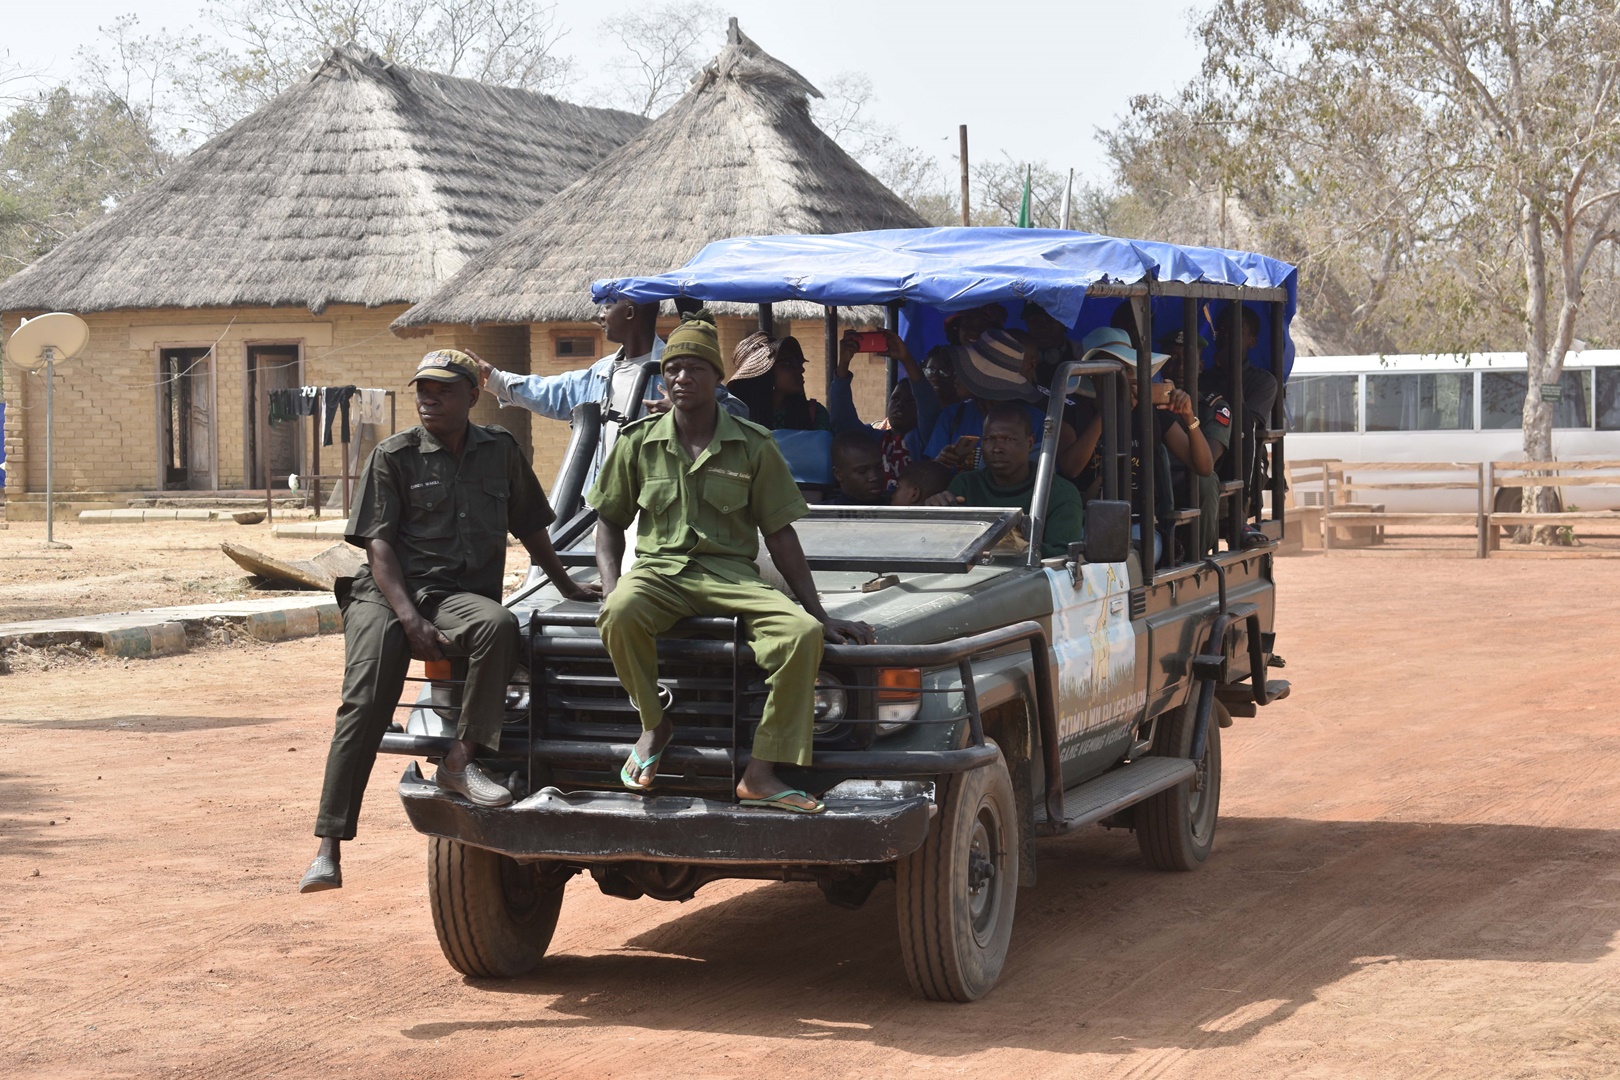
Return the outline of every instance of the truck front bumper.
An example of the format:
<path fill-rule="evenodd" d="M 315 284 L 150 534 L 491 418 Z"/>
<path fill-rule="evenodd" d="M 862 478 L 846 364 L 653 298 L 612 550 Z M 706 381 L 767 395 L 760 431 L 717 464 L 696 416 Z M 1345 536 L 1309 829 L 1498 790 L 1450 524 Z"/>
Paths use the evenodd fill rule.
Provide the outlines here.
<path fill-rule="evenodd" d="M 552 859 L 590 864 L 644 860 L 682 863 L 772 865 L 821 865 L 890 862 L 919 848 L 927 835 L 933 800 L 921 794 L 882 799 L 827 798 L 824 814 L 804 815 L 682 795 L 641 796 L 630 792 L 541 790 L 510 805 L 494 809 L 477 806 L 425 779 L 413 761 L 402 776 L 399 791 L 409 820 L 419 832 L 462 842 L 520 859 Z"/>

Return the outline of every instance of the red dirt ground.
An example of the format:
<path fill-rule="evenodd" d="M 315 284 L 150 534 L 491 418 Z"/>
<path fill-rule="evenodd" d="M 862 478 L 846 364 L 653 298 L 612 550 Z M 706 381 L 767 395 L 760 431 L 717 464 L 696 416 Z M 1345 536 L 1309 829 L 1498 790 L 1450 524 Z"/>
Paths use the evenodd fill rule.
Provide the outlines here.
<path fill-rule="evenodd" d="M 1620 744 L 1613 718 L 1620 562 L 1477 560 L 1306 556 L 1280 562 L 1279 645 L 1295 695 L 1226 731 L 1222 820 L 1210 863 L 1192 875 L 1147 871 L 1129 835 L 1093 830 L 1040 846 L 1040 885 L 1020 892 L 1012 956 L 996 991 L 971 1007 L 915 1001 L 901 974 L 890 886 L 854 914 L 829 907 L 812 885 L 721 883 L 682 906 L 615 900 L 574 878 L 549 960 L 534 976 L 511 982 L 464 980 L 441 959 L 426 906 L 424 841 L 407 827 L 391 788 L 404 762 L 385 758 L 373 778 L 360 840 L 346 848 L 344 890 L 300 897 L 293 888 L 315 845 L 310 832 L 342 656 L 338 638 L 228 647 L 145 663 L 78 661 L 0 679 L 0 1072 L 17 1077 L 764 1077 L 906 1075 L 1161 1077 L 1611 1076 L 1620 1071 Z"/>

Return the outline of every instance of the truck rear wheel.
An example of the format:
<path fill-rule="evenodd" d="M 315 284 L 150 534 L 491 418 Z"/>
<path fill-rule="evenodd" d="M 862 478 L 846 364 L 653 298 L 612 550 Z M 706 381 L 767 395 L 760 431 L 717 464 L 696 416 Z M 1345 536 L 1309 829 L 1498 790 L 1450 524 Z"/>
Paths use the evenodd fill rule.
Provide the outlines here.
<path fill-rule="evenodd" d="M 531 971 L 541 960 L 555 931 L 564 891 L 561 882 L 548 878 L 537 864 L 524 864 L 493 852 L 437 837 L 429 838 L 428 883 L 431 912 L 442 952 L 452 967 L 467 977 L 515 977 Z"/>
<path fill-rule="evenodd" d="M 921 848 L 900 860 L 897 870 L 897 903 L 902 957 L 910 984 L 919 995 L 932 1000 L 971 1002 L 987 993 L 998 979 L 1009 949 L 1019 873 L 1019 839 L 1015 799 L 1005 762 L 999 756 L 992 764 L 941 781 L 940 809 Z"/>
<path fill-rule="evenodd" d="M 1218 702 L 1213 703 L 1205 750 L 1194 777 L 1143 801 L 1135 807 L 1135 831 L 1143 857 L 1156 869 L 1188 871 L 1199 867 L 1211 851 L 1218 815 L 1221 778 L 1220 734 L 1223 723 L 1230 723 L 1226 708 Z M 1161 718 L 1154 737 L 1153 753 L 1159 756 L 1186 757 L 1191 753 L 1196 717 L 1196 696 L 1178 714 Z"/>

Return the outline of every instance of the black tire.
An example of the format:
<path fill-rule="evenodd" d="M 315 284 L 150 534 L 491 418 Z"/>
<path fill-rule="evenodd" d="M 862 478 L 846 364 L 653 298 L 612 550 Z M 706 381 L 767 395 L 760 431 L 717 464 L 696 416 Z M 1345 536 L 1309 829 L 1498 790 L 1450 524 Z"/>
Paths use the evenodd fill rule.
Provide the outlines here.
<path fill-rule="evenodd" d="M 1138 803 L 1135 808 L 1136 837 L 1145 860 L 1155 869 L 1185 871 L 1197 869 L 1208 856 L 1212 848 L 1218 817 L 1221 776 L 1220 735 L 1223 721 L 1229 721 L 1226 707 L 1215 701 L 1210 721 L 1205 750 L 1197 776 Z M 1154 737 L 1153 755 L 1186 757 L 1191 753 L 1196 717 L 1196 695 L 1177 715 L 1161 717 Z"/>
<path fill-rule="evenodd" d="M 990 765 L 941 780 L 940 809 L 921 848 L 899 861 L 897 869 L 897 902 L 902 958 L 910 984 L 919 995 L 930 1000 L 968 1002 L 982 997 L 996 984 L 1009 950 L 1019 874 L 1019 825 L 1014 794 L 1005 761 L 999 757 Z"/>
<path fill-rule="evenodd" d="M 467 977 L 508 978 L 523 975 L 533 969 L 543 957 L 556 927 L 564 891 L 560 881 L 547 889 L 548 879 L 536 864 L 524 864 L 489 851 L 434 836 L 429 839 L 428 884 L 431 912 L 442 952 L 452 967 Z"/>

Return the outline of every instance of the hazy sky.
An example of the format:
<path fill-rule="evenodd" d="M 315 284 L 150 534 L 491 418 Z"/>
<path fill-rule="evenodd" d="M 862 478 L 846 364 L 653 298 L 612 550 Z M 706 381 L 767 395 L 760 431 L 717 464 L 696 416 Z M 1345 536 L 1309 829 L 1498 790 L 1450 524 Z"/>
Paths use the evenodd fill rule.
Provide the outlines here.
<path fill-rule="evenodd" d="M 926 0 L 818 0 L 791 4 L 777 0 L 716 1 L 760 45 L 821 85 L 844 70 L 861 70 L 874 81 L 876 118 L 897 128 L 905 141 L 946 156 L 954 151 L 958 124 L 969 124 L 971 160 L 1007 154 L 1020 161 L 1043 160 L 1096 181 L 1107 175 L 1093 129 L 1112 125 L 1136 94 L 1171 92 L 1196 73 L 1202 56 L 1189 31 L 1190 12 L 1206 6 L 1206 0 L 1012 0 Z M 14 60 L 30 61 L 56 78 L 71 75 L 74 50 L 95 40 L 97 27 L 132 11 L 147 29 L 195 27 L 201 0 L 57 0 L 47 3 L 7 2 L 5 46 Z M 558 15 L 570 30 L 561 47 L 587 76 L 564 97 L 587 103 L 597 72 L 611 59 L 612 43 L 599 32 L 602 20 L 629 6 L 609 0 L 558 0 Z"/>

